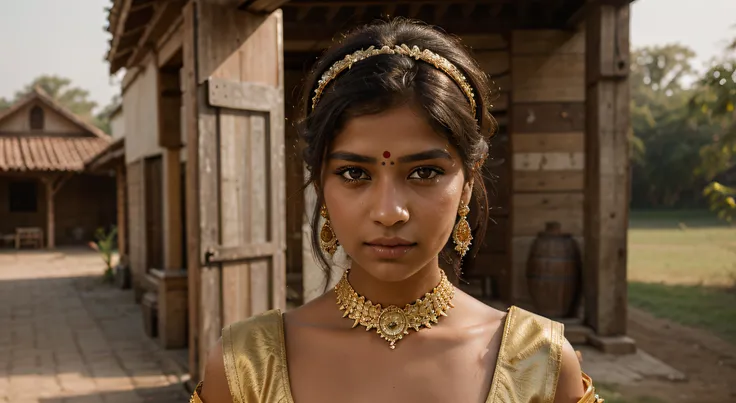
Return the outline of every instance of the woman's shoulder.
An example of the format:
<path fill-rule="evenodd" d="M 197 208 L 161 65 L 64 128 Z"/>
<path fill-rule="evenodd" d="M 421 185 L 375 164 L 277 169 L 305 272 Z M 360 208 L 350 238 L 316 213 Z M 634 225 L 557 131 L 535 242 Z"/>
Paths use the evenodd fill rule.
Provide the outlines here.
<path fill-rule="evenodd" d="M 281 311 L 277 309 L 273 309 L 230 324 L 223 328 L 222 334 L 223 340 L 223 345 L 226 344 L 226 338 L 231 339 L 228 341 L 245 341 L 257 337 L 270 336 L 277 339 L 282 333 L 283 329 L 282 325 L 283 315 Z"/>
<path fill-rule="evenodd" d="M 226 369 L 231 370 L 246 368 L 256 369 L 259 363 L 270 357 L 279 360 L 284 359 L 284 340 L 283 315 L 280 310 L 270 310 L 231 324 L 223 328 L 221 341 L 223 357 Z"/>
<path fill-rule="evenodd" d="M 563 358 L 564 336 L 564 326 L 560 323 L 516 306 L 510 306 L 504 325 L 501 346 L 499 352 L 496 371 L 498 383 L 492 391 L 492 396 L 503 391 L 514 391 L 521 396 L 531 397 L 540 395 L 542 402 L 553 402 L 555 397 L 557 384 Z"/>
<path fill-rule="evenodd" d="M 533 339 L 543 341 L 547 344 L 561 346 L 564 342 L 564 326 L 562 323 L 525 309 L 515 306 L 511 306 L 508 310 L 508 315 L 506 323 L 505 330 L 512 334 L 514 339 L 523 339 L 526 344 Z"/>
<path fill-rule="evenodd" d="M 286 370 L 282 315 L 281 310 L 271 310 L 231 324 L 223 328 L 221 341 L 212 349 L 206 367 L 202 390 L 203 401 L 208 401 L 207 394 L 213 397 L 210 401 L 220 401 L 221 396 L 231 397 L 234 402 L 272 402 L 281 401 L 284 396 L 284 383 L 287 376 Z"/>

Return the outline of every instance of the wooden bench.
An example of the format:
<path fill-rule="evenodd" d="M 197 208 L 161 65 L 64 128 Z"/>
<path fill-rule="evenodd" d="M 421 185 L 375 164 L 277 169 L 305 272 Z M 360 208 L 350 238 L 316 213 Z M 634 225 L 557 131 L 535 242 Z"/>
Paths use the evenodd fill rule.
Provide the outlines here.
<path fill-rule="evenodd" d="M 36 227 L 21 227 L 17 228 L 16 227 L 15 242 L 16 249 L 20 249 L 21 245 L 26 244 L 32 244 L 38 248 L 43 248 L 43 229 Z"/>
<path fill-rule="evenodd" d="M 9 244 L 14 247 L 17 238 L 15 233 L 10 233 L 12 234 L 1 234 L 0 237 L 0 241 L 1 241 L 3 245 L 8 244 Z"/>

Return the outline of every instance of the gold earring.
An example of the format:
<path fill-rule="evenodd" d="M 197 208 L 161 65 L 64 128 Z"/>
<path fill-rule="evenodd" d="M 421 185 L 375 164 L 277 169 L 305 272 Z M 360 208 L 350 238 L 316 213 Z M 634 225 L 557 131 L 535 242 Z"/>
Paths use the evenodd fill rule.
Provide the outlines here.
<path fill-rule="evenodd" d="M 325 206 L 323 205 L 321 209 L 320 214 L 325 219 L 325 223 L 322 225 L 320 233 L 320 242 L 321 248 L 331 256 L 336 252 L 338 244 L 337 238 L 335 233 L 331 226 L 328 214 Z"/>
<path fill-rule="evenodd" d="M 470 210 L 468 206 L 461 200 L 458 212 L 460 219 L 454 227 L 453 236 L 453 240 L 455 244 L 455 249 L 461 257 L 464 257 L 468 250 L 473 238 L 471 233 L 471 229 L 466 217 Z"/>

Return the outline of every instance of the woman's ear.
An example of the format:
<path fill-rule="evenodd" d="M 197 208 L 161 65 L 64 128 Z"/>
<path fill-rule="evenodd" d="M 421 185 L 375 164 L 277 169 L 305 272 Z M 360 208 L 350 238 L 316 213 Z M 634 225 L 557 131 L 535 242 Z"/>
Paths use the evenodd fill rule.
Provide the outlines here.
<path fill-rule="evenodd" d="M 472 193 L 474 184 L 474 179 L 471 179 L 471 180 L 465 183 L 463 187 L 463 192 L 461 198 L 461 199 L 465 205 L 469 205 L 470 201 L 472 197 Z"/>

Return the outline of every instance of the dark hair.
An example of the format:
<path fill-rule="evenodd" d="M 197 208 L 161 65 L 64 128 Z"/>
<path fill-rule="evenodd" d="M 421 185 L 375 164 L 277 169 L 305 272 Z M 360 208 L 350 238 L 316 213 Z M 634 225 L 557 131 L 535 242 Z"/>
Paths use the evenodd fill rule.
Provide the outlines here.
<path fill-rule="evenodd" d="M 305 82 L 300 108 L 299 135 L 306 144 L 302 154 L 310 175 L 305 186 L 317 184 L 317 202 L 311 219 L 312 229 L 312 247 L 327 277 L 329 283 L 331 271 L 319 243 L 319 212 L 324 200 L 320 181 L 323 160 L 333 139 L 349 119 L 360 116 L 374 114 L 408 103 L 413 103 L 422 109 L 434 129 L 445 136 L 457 149 L 463 161 L 466 178 L 474 178 L 475 206 L 478 213 L 475 225 L 474 245 L 482 244 L 488 219 L 488 201 L 481 168 L 473 168 L 483 161 L 489 150 L 488 141 L 496 129 L 496 124 L 490 113 L 490 90 L 489 79 L 467 49 L 454 37 L 426 24 L 401 18 L 380 21 L 355 29 L 323 54 L 313 67 Z M 312 98 L 322 74 L 336 62 L 356 51 L 374 46 L 378 48 L 385 46 L 392 47 L 403 44 L 429 50 L 447 59 L 463 73 L 475 93 L 476 116 L 473 115 L 466 95 L 451 77 L 431 64 L 402 55 L 377 55 L 356 63 L 341 73 L 327 85 L 313 111 Z M 449 246 L 450 239 L 442 253 L 445 263 L 449 263 L 459 276 L 460 260 Z"/>

